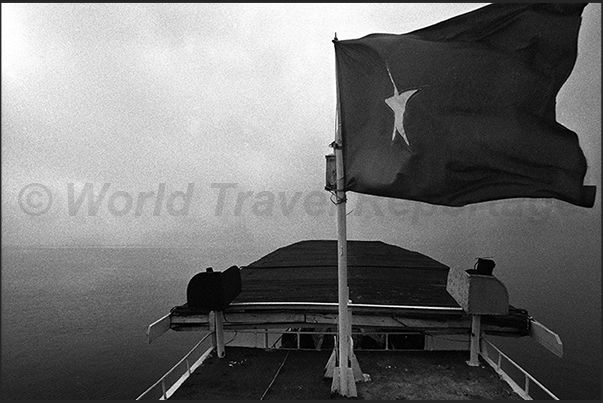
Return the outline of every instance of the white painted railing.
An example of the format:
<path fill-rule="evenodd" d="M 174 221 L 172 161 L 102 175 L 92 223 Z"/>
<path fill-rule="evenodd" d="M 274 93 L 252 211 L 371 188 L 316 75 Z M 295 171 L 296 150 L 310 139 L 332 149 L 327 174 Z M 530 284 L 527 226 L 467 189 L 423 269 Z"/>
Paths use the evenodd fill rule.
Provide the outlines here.
<path fill-rule="evenodd" d="M 554 394 L 490 342 L 482 337 L 481 342 L 480 355 L 512 388 L 520 396 L 526 400 L 542 399 L 559 400 Z M 204 361 L 216 347 L 216 331 L 212 330 L 205 335 L 191 350 L 187 355 L 183 358 L 159 380 L 139 396 L 136 400 L 167 400 L 180 386 Z M 315 350 L 316 347 L 302 348 L 301 343 L 301 335 L 310 335 L 337 336 L 333 331 L 307 331 L 290 329 L 286 330 L 266 329 L 249 329 L 229 332 L 237 334 L 243 333 L 258 335 L 263 335 L 262 343 L 255 343 L 255 347 L 303 350 Z M 295 346 L 291 347 L 276 346 L 283 334 L 296 334 Z M 389 336 L 398 335 L 406 335 L 410 333 L 400 332 L 374 332 L 385 337 L 384 348 L 379 348 L 374 350 L 389 350 Z M 373 332 L 354 332 L 352 336 L 373 334 Z M 203 351 L 203 344 L 209 344 L 209 348 Z"/>
<path fill-rule="evenodd" d="M 199 366 L 203 363 L 203 362 L 216 347 L 214 340 L 215 336 L 215 331 L 208 333 L 191 349 L 187 355 L 183 358 L 161 378 L 138 397 L 136 400 L 167 400 L 194 371 Z M 209 349 L 203 346 L 209 344 Z M 207 342 L 209 338 L 211 342 Z"/>
<path fill-rule="evenodd" d="M 255 335 L 255 345 L 250 345 L 246 344 L 247 347 L 263 348 L 267 349 L 272 348 L 278 348 L 284 350 L 313 350 L 320 349 L 322 346 L 302 347 L 301 335 L 305 335 L 322 337 L 329 336 L 333 337 L 337 336 L 337 332 L 326 330 L 309 330 L 289 329 L 285 330 L 279 329 L 248 329 L 232 331 L 227 331 L 227 333 Z M 386 331 L 374 331 L 372 332 L 352 332 L 352 336 L 368 336 L 370 335 L 383 336 L 382 347 L 372 348 L 362 348 L 362 350 L 374 351 L 390 350 L 390 336 L 422 335 L 418 332 Z M 295 335 L 295 345 L 290 347 L 278 343 L 283 335 Z M 262 336 L 262 341 L 258 343 L 257 338 L 258 334 Z M 234 340 L 236 336 L 231 338 L 228 344 Z M 413 350 L 424 350 L 424 348 L 417 348 Z M 318 341 L 314 339 L 314 344 Z M 407 351 L 412 349 L 403 349 Z"/>
<path fill-rule="evenodd" d="M 527 372 L 490 342 L 482 337 L 481 344 L 480 354 L 485 360 L 513 389 L 516 393 L 526 400 L 560 400 L 554 394 Z M 523 388 L 520 384 L 523 384 Z"/>

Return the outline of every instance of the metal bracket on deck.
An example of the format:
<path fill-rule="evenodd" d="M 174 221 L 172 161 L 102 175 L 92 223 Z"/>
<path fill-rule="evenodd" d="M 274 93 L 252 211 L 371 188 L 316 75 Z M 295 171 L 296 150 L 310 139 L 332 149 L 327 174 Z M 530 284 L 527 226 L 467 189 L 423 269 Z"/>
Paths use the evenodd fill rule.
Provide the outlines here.
<path fill-rule="evenodd" d="M 470 342 L 470 359 L 466 362 L 470 366 L 479 366 L 480 345 L 481 341 L 482 334 L 481 329 L 481 315 L 475 313 L 472 317 L 472 322 Z"/>
<path fill-rule="evenodd" d="M 218 358 L 224 358 L 225 356 L 224 330 L 223 323 L 224 320 L 222 311 L 211 311 L 209 314 L 209 329 L 212 334 L 212 346 L 216 349 Z"/>
<path fill-rule="evenodd" d="M 324 378 L 332 378 L 331 394 L 337 393 L 342 396 L 347 397 L 357 397 L 356 382 L 368 380 L 369 378 L 363 374 L 354 352 L 354 346 L 351 334 L 351 322 L 352 314 L 351 309 L 348 304 L 347 314 L 347 318 L 349 325 L 349 341 L 348 345 L 347 354 L 341 354 L 348 357 L 342 362 L 338 349 L 339 344 L 337 338 L 334 339 L 334 349 L 325 367 Z"/>
<path fill-rule="evenodd" d="M 365 377 L 361 369 L 358 361 L 354 353 L 353 348 L 353 341 L 350 337 L 350 342 L 349 365 L 352 369 L 353 375 L 355 382 L 364 381 Z M 337 338 L 335 335 L 335 346 L 329 359 L 325 366 L 324 373 L 323 377 L 328 378 L 333 378 L 335 370 L 338 367 L 339 359 L 336 346 L 337 346 Z"/>
<path fill-rule="evenodd" d="M 366 379 L 361 370 L 357 359 L 353 351 L 353 342 L 350 336 L 350 351 L 348 355 L 349 361 L 346 365 L 340 362 L 338 354 L 337 347 L 334 348 L 330 357 L 325 367 L 324 376 L 326 378 L 332 378 L 331 394 L 339 393 L 341 396 L 350 397 L 357 397 L 356 382 L 363 381 Z M 337 346 L 337 341 L 335 337 L 335 346 Z"/>
<path fill-rule="evenodd" d="M 558 334 L 555 333 L 539 322 L 532 318 L 530 318 L 530 336 L 537 342 L 557 356 L 561 358 L 563 357 L 563 344 Z"/>
<path fill-rule="evenodd" d="M 156 339 L 169 330 L 171 326 L 171 317 L 169 313 L 161 318 L 149 325 L 146 332 L 147 340 L 149 344 Z"/>

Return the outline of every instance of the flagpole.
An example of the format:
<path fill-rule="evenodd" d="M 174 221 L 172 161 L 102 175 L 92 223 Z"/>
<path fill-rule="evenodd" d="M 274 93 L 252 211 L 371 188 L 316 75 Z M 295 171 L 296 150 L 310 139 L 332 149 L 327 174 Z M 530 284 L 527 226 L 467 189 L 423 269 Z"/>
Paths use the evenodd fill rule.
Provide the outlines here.
<path fill-rule="evenodd" d="M 351 317 L 348 307 L 349 295 L 347 267 L 347 238 L 346 215 L 346 196 L 344 188 L 344 173 L 340 101 L 339 96 L 339 85 L 336 66 L 336 94 L 337 98 L 336 129 L 334 150 L 336 165 L 336 189 L 337 211 L 337 224 L 338 284 L 338 363 L 333 375 L 333 380 L 331 392 L 337 392 L 341 395 L 356 397 L 357 393 L 355 385 L 354 375 L 350 363 L 351 337 Z M 333 43 L 337 42 L 336 34 Z"/>

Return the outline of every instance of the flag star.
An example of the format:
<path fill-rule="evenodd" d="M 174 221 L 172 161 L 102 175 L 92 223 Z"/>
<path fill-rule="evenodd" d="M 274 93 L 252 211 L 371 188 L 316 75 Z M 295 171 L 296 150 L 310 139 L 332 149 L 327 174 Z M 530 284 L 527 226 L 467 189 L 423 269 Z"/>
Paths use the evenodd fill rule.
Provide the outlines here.
<path fill-rule="evenodd" d="M 387 69 L 389 76 L 394 88 L 394 95 L 384 100 L 387 105 L 391 108 L 394 113 L 394 125 L 392 135 L 392 143 L 395 139 L 396 133 L 397 131 L 410 149 L 410 144 L 404 128 L 404 113 L 408 102 L 412 95 L 418 91 L 419 89 L 404 91 L 400 94 L 392 77 L 388 66 Z"/>
<path fill-rule="evenodd" d="M 399 94 L 395 90 L 395 94 L 391 97 L 384 100 L 393 111 L 395 116 L 394 126 L 392 136 L 392 143 L 394 140 L 397 131 L 400 134 L 408 146 L 410 147 L 409 141 L 406 134 L 404 127 L 404 120 L 403 122 L 404 113 L 406 109 L 406 105 L 409 99 L 417 90 L 408 90 L 410 91 L 405 91 Z"/>

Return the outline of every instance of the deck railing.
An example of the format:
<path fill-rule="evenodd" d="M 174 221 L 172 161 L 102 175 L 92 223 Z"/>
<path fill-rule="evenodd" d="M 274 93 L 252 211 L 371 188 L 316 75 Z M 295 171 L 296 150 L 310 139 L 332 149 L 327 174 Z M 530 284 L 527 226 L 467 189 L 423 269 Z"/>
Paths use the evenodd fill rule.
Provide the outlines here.
<path fill-rule="evenodd" d="M 194 371 L 199 366 L 200 366 L 209 355 L 216 347 L 216 331 L 214 330 L 209 332 L 190 350 L 188 354 L 184 357 L 162 377 L 138 397 L 136 400 L 167 400 Z M 226 333 L 245 334 L 253 334 L 256 338 L 255 347 L 270 348 L 274 348 L 276 343 L 280 341 L 283 334 L 292 334 L 296 335 L 296 345 L 290 348 L 279 346 L 279 348 L 286 349 L 315 350 L 315 347 L 307 348 L 301 346 L 301 335 L 305 334 L 310 335 L 335 336 L 336 333 L 329 331 L 275 330 L 267 329 L 252 329 L 250 330 L 242 330 Z M 389 337 L 393 335 L 408 335 L 408 333 L 400 332 L 376 332 L 375 334 L 385 335 L 385 347 L 380 350 L 389 349 Z M 373 334 L 374 333 L 359 333 L 354 332 L 352 336 Z M 257 343 L 257 338 L 258 334 L 264 337 L 261 343 Z"/>
<path fill-rule="evenodd" d="M 136 400 L 167 400 L 194 371 L 199 366 L 203 363 L 203 362 L 215 348 L 215 330 L 208 333 L 191 349 L 187 355 L 183 358 L 162 377 L 154 384 L 139 396 Z"/>
<path fill-rule="evenodd" d="M 252 347 L 269 349 L 270 348 L 275 348 L 280 341 L 278 348 L 285 350 L 312 350 L 321 349 L 326 337 L 332 337 L 333 339 L 337 336 L 336 332 L 329 330 L 312 330 L 290 329 L 285 330 L 271 329 L 246 329 L 244 330 L 230 331 L 230 333 L 241 334 L 249 334 L 255 336 L 255 342 Z M 366 348 L 360 348 L 363 350 L 390 350 L 394 349 L 398 350 L 402 349 L 407 350 L 425 350 L 424 346 L 412 348 L 393 347 L 390 341 L 393 336 L 422 336 L 422 333 L 418 332 L 384 331 L 364 332 L 353 331 L 351 336 L 356 337 L 373 335 L 382 337 L 381 343 L 382 347 Z M 313 336 L 317 337 L 312 346 L 303 346 L 302 335 Z M 283 338 L 289 335 L 294 335 L 293 345 L 282 345 Z M 257 338 L 258 335 L 262 337 L 259 344 Z M 355 343 L 355 349 L 359 349 L 359 345 Z M 230 341 L 234 340 L 233 336 Z"/>
<path fill-rule="evenodd" d="M 526 400 L 560 400 L 554 394 L 527 372 L 490 342 L 482 337 L 481 340 L 481 349 L 480 354 L 485 360 L 513 389 L 516 393 Z"/>
<path fill-rule="evenodd" d="M 480 355 L 512 388 L 521 397 L 526 400 L 559 400 L 553 393 L 490 342 L 482 337 L 481 342 Z M 216 330 L 211 330 L 179 362 L 154 384 L 135 400 L 167 400 L 194 371 L 210 354 L 216 347 Z M 337 336 L 333 331 L 289 329 L 285 330 L 269 329 L 248 329 L 226 332 L 235 334 L 226 342 L 227 346 L 239 334 L 254 334 L 254 345 L 247 345 L 251 347 L 270 349 L 275 348 L 285 334 L 295 336 L 294 346 L 286 346 L 278 345 L 278 349 L 309 350 L 316 350 L 318 346 L 302 347 L 301 335 L 324 336 Z M 394 332 L 353 332 L 351 336 L 362 336 L 376 334 L 384 336 L 384 346 L 380 348 L 370 348 L 362 350 L 390 350 L 389 338 L 396 335 L 409 335 L 408 332 Z M 258 344 L 257 338 L 258 334 L 263 338 Z M 423 350 L 421 347 L 416 350 Z M 249 339 L 247 344 L 251 344 Z"/>

